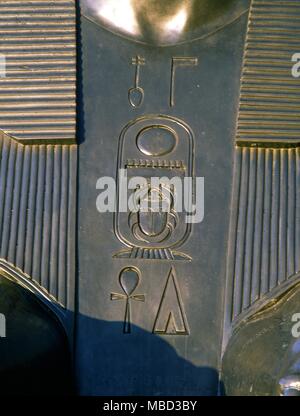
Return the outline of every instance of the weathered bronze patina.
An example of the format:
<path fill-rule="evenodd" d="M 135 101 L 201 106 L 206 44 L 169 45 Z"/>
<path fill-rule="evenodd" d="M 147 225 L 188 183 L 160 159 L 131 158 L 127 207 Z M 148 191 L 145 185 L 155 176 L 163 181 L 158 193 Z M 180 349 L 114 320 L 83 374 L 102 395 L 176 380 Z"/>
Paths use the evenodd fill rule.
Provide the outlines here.
<path fill-rule="evenodd" d="M 299 344 L 292 334 L 292 315 L 300 312 L 299 295 L 300 249 L 300 122 L 300 79 L 292 76 L 292 56 L 300 50 L 300 5 L 298 1 L 226 0 L 81 0 L 77 8 L 74 0 L 4 1 L 0 1 L 0 52 L 5 59 L 5 76 L 0 78 L 0 258 L 1 290 L 16 300 L 21 293 L 32 308 L 23 314 L 22 302 L 18 302 L 15 311 L 4 302 L 0 305 L 16 336 L 22 317 L 33 320 L 32 333 L 39 323 L 45 335 L 57 324 L 57 335 L 48 341 L 50 354 L 65 355 L 66 347 L 60 324 L 64 328 L 68 339 L 78 394 L 91 395 L 286 395 L 299 394 Z M 116 180 L 116 191 L 123 187 L 119 175 L 120 168 L 130 178 L 140 176 L 147 180 L 144 202 L 154 195 L 158 202 L 168 200 L 170 212 L 131 212 L 99 213 L 95 204 L 101 191 L 97 185 L 99 178 L 108 177 Z M 186 212 L 176 211 L 175 195 L 165 196 L 160 189 L 152 189 L 152 177 L 205 179 L 205 212 L 202 222 L 186 223 Z M 11 352 L 10 363 L 23 357 L 27 363 L 30 357 L 19 355 L 17 347 Z M 0 351 L 9 349 L 9 325 L 6 339 L 0 339 Z M 59 365 L 67 380 L 70 368 Z M 9 372 L 2 363 L 0 368 L 6 376 Z M 48 312 L 39 311 L 35 301 Z M 35 351 L 39 349 L 34 335 Z"/>

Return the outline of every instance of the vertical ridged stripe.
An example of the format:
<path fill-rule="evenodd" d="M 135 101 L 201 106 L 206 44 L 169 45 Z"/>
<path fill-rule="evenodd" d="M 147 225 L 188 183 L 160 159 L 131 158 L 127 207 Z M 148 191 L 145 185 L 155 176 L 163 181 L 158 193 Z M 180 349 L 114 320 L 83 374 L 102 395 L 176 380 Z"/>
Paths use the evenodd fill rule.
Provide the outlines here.
<path fill-rule="evenodd" d="M 28 199 L 27 223 L 26 230 L 26 238 L 24 258 L 24 270 L 30 277 L 32 274 L 32 262 L 36 260 L 34 253 L 33 246 L 34 235 L 35 229 L 35 217 L 36 197 L 38 190 L 37 188 L 38 168 L 39 161 L 38 156 L 38 148 L 32 148 L 32 150 L 30 180 Z"/>
<path fill-rule="evenodd" d="M 247 215 L 247 200 L 248 196 L 249 176 L 249 153 L 244 152 L 242 153 L 241 176 L 239 202 L 237 230 L 235 265 L 235 285 L 234 302 L 234 306 L 233 310 L 234 316 L 238 315 L 242 307 L 244 286 L 243 283 L 244 256 L 245 236 L 245 226 Z"/>
<path fill-rule="evenodd" d="M 15 143 L 11 143 L 10 150 L 8 159 L 8 163 L 7 167 L 8 171 L 6 186 L 7 188 L 5 193 L 4 204 L 3 223 L 1 239 L 1 249 L 0 254 L 2 258 L 7 258 L 8 254 L 8 249 L 10 233 L 10 224 L 12 208 L 12 204 L 14 189 L 15 167 L 16 151 L 16 147 Z"/>
<path fill-rule="evenodd" d="M 291 276 L 296 269 L 295 262 L 295 237 L 296 225 L 295 221 L 296 207 L 295 201 L 296 195 L 296 152 L 292 150 L 288 150 L 288 174 L 287 197 L 287 206 L 288 204 L 287 212 L 287 270 L 286 275 Z"/>
<path fill-rule="evenodd" d="M 57 299 L 58 295 L 58 267 L 57 260 L 59 256 L 58 249 L 59 243 L 59 239 L 60 213 L 61 182 L 62 177 L 61 172 L 62 150 L 61 146 L 56 146 L 54 149 L 54 166 L 53 179 L 52 202 L 52 213 L 51 236 L 50 261 L 49 273 L 50 285 L 49 292 L 53 294 Z"/>
<path fill-rule="evenodd" d="M 280 258 L 278 270 L 278 279 L 277 284 L 279 284 L 287 278 L 287 214 L 287 210 L 288 188 L 288 155 L 289 151 L 281 149 L 280 154 L 280 203 L 279 208 L 280 212 L 279 221 L 279 235 L 278 254 L 278 258 Z"/>
<path fill-rule="evenodd" d="M 17 151 L 17 155 L 15 163 L 15 177 L 13 190 L 11 220 L 9 236 L 9 242 L 7 258 L 10 263 L 15 263 L 15 257 L 17 241 L 17 235 L 19 223 L 18 224 L 19 217 L 20 199 L 20 195 L 22 191 L 21 186 L 23 166 L 24 153 L 18 152 Z"/>
<path fill-rule="evenodd" d="M 253 244 L 253 255 L 250 260 L 257 259 L 257 261 L 253 263 L 251 279 L 251 298 L 249 304 L 251 304 L 256 301 L 259 297 L 260 291 L 261 290 L 260 283 L 260 271 L 262 264 L 262 257 L 261 255 L 262 251 L 263 229 L 264 187 L 264 177 L 265 161 L 262 152 L 256 150 L 257 156 L 256 183 L 256 196 L 253 202 L 255 205 L 255 216 L 253 220 L 257 227 L 253 227 L 253 223 L 248 225 L 252 227 L 254 235 Z"/>
<path fill-rule="evenodd" d="M 271 256 L 270 269 L 270 283 L 269 290 L 270 290 L 277 286 L 278 260 L 278 248 L 279 226 L 279 212 L 280 204 L 279 206 L 280 198 L 279 200 L 280 184 L 280 165 L 279 150 L 275 149 L 273 152 L 272 180 L 272 191 L 271 214 L 271 237 L 270 252 Z"/>
<path fill-rule="evenodd" d="M 53 213 L 52 209 L 53 197 L 54 162 L 54 150 L 52 145 L 48 145 L 47 148 L 46 169 L 45 178 L 44 205 L 43 214 L 42 239 L 42 245 L 41 268 L 41 285 L 48 291 L 50 291 L 49 275 L 50 267 L 50 258 L 51 236 L 52 217 Z"/>
<path fill-rule="evenodd" d="M 295 206 L 296 206 L 295 220 L 296 224 L 295 229 L 295 256 L 296 270 L 300 270 L 300 254 L 299 256 L 300 250 L 300 148 L 298 148 L 296 152 L 296 202 Z"/>
<path fill-rule="evenodd" d="M 46 177 L 45 179 L 46 170 L 47 146 L 43 145 L 37 148 L 39 157 L 37 191 L 35 195 L 35 225 L 34 234 L 33 255 L 32 276 L 38 276 L 38 282 L 42 285 L 41 278 L 41 269 L 42 259 L 40 253 L 41 248 L 42 244 L 43 228 L 44 197 L 45 189 Z"/>
<path fill-rule="evenodd" d="M 271 236 L 271 215 L 272 187 L 272 177 L 273 155 L 273 151 L 267 148 L 264 152 L 260 151 L 265 158 L 265 166 L 264 175 L 261 179 L 264 183 L 264 191 L 263 202 L 264 206 L 263 213 L 263 233 L 262 240 L 263 238 L 262 250 L 261 275 L 266 277 L 261 279 L 261 293 L 264 294 L 268 293 L 270 285 L 271 253 L 270 254 Z"/>
<path fill-rule="evenodd" d="M 245 147 L 237 149 L 236 156 L 236 170 L 235 174 L 238 178 L 241 171 L 241 184 L 238 190 L 234 184 L 234 194 L 237 198 L 238 203 L 237 216 L 237 228 L 232 237 L 233 241 L 229 244 L 235 247 L 235 251 L 233 272 L 232 301 L 233 320 L 265 295 L 299 272 L 300 247 L 299 243 L 300 227 L 300 219 L 299 188 L 300 184 L 299 171 L 300 166 L 299 149 L 252 149 Z"/>
<path fill-rule="evenodd" d="M 59 297 L 64 305 L 66 302 L 66 293 L 67 289 L 66 287 L 67 265 L 65 261 L 65 257 L 68 246 L 67 241 L 68 235 L 68 231 L 67 226 L 62 227 L 62 224 L 68 224 L 68 217 L 69 183 L 69 150 L 67 146 L 62 146 L 61 173 L 61 194 L 59 212 L 60 217 L 59 220 L 61 232 L 60 233 L 60 237 L 58 242 L 59 246 L 58 253 L 58 299 Z"/>
<path fill-rule="evenodd" d="M 252 270 L 253 266 L 252 260 L 253 256 L 254 229 L 253 224 L 255 220 L 255 213 L 256 191 L 256 176 L 257 168 L 256 170 L 257 160 L 257 149 L 250 149 L 249 151 L 250 163 L 249 161 L 251 167 L 252 165 L 254 169 L 249 169 L 249 177 L 248 200 L 246 226 L 245 247 L 244 251 L 245 255 L 243 275 L 244 283 L 243 308 L 244 310 L 250 305 L 251 297 Z M 249 199 L 250 194 L 254 196 L 254 198 Z"/>
<path fill-rule="evenodd" d="M 16 250 L 16 257 L 12 264 L 18 264 L 21 269 L 24 270 L 24 255 L 25 251 L 26 229 L 26 215 L 23 214 L 27 211 L 29 192 L 30 177 L 31 157 L 31 146 L 26 146 L 24 152 L 24 168 L 22 174 L 22 189 L 20 197 L 19 221 L 18 230 L 17 237 L 18 235 L 18 241 Z"/>
<path fill-rule="evenodd" d="M 3 136 L 0 146 L 0 226 L 2 231 L 0 235 L 1 258 L 20 269 L 41 286 L 53 297 L 63 305 L 72 309 L 74 301 L 75 251 L 75 233 L 77 147 L 73 145 L 39 145 L 25 146 Z"/>

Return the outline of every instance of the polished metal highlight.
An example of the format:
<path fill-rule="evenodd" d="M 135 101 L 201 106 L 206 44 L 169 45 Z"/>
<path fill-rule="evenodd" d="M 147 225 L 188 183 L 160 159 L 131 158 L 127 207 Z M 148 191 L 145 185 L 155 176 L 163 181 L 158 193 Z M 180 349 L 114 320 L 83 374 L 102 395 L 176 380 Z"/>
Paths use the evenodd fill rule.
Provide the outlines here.
<path fill-rule="evenodd" d="M 248 8 L 248 0 L 242 0 L 238 1 L 232 0 L 163 0 L 83 0 L 81 3 L 83 15 L 105 28 L 115 33 L 137 42 L 162 46 L 174 45 L 208 36 L 218 31 L 228 24 L 239 18 L 241 14 L 246 12 Z"/>

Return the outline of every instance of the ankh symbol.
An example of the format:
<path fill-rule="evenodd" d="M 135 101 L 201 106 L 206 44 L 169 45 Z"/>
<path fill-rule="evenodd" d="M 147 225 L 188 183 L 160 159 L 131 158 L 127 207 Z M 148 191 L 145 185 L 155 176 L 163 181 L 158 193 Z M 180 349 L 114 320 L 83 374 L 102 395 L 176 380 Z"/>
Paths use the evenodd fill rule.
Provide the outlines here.
<path fill-rule="evenodd" d="M 119 282 L 124 294 L 115 293 L 111 293 L 111 300 L 115 301 L 116 300 L 126 300 L 125 313 L 123 331 L 126 335 L 127 334 L 131 333 L 131 309 L 130 300 L 133 300 L 143 302 L 145 301 L 145 295 L 141 294 L 134 294 L 134 292 L 138 286 L 140 282 L 140 273 L 138 269 L 134 267 L 125 267 L 120 273 L 119 278 Z"/>

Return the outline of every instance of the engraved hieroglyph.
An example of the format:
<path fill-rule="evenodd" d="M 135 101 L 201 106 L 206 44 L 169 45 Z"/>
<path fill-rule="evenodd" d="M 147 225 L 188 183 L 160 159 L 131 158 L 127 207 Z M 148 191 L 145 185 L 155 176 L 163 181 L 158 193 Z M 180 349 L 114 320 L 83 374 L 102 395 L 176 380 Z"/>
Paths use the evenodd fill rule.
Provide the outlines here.
<path fill-rule="evenodd" d="M 198 64 L 198 58 L 194 57 L 172 57 L 171 76 L 170 97 L 170 106 L 173 107 L 175 106 L 175 80 L 176 72 L 177 68 L 182 67 L 186 67 L 197 66 Z"/>
<path fill-rule="evenodd" d="M 194 140 L 192 130 L 183 122 L 173 117 L 160 115 L 149 115 L 137 119 L 130 123 L 124 128 L 119 140 L 118 163 L 118 173 L 122 168 L 126 173 L 128 179 L 141 176 L 147 179 L 147 189 L 142 191 L 144 200 L 157 198 L 157 202 L 162 203 L 164 198 L 168 198 L 170 212 L 152 212 L 150 207 L 149 212 L 124 212 L 118 211 L 115 217 L 115 232 L 120 241 L 132 248 L 115 254 L 115 257 L 122 258 L 127 257 L 151 259 L 188 260 L 188 256 L 182 253 L 177 252 L 177 248 L 186 240 L 192 227 L 185 220 L 185 212 L 174 212 L 174 196 L 171 189 L 168 197 L 166 197 L 162 189 L 151 189 L 151 177 L 164 177 L 170 180 L 176 176 L 182 180 L 186 177 L 193 177 L 194 151 Z M 119 179 L 117 195 L 123 187 Z M 143 159 L 146 155 L 149 159 Z"/>
<path fill-rule="evenodd" d="M 123 330 L 124 334 L 131 334 L 131 300 L 136 301 L 145 302 L 145 294 L 136 294 L 134 293 L 139 285 L 141 277 L 140 272 L 136 267 L 127 267 L 121 271 L 119 277 L 119 284 L 123 291 L 123 294 L 117 293 L 111 293 L 111 301 L 120 300 L 125 301 L 125 310 L 124 323 Z"/>
<path fill-rule="evenodd" d="M 188 19 L 186 29 L 196 35 L 192 42 L 174 44 L 170 47 L 149 46 L 110 32 L 108 25 L 96 24 L 86 12 L 86 1 L 82 2 L 83 16 L 81 20 L 82 66 L 82 95 L 84 99 L 84 136 L 81 141 L 79 156 L 78 201 L 78 314 L 76 357 L 80 374 L 80 390 L 82 394 L 96 393 L 111 394 L 118 392 L 128 394 L 215 394 L 218 381 L 217 370 L 219 366 L 223 311 L 223 300 L 229 217 L 229 206 L 232 172 L 233 141 L 239 90 L 239 82 L 247 20 L 246 9 L 249 3 L 242 0 L 230 0 L 231 17 L 224 13 L 223 2 L 210 0 L 206 2 L 211 17 L 217 14 L 222 22 L 219 31 L 213 33 L 198 15 L 194 27 Z M 110 212 L 100 214 L 95 207 L 98 190 L 94 188 L 98 178 L 120 178 L 119 170 L 126 171 L 128 182 L 135 177 L 143 177 L 144 202 L 148 201 L 150 189 L 154 190 L 155 201 L 162 201 L 164 196 L 150 180 L 154 178 L 194 178 L 194 195 L 198 195 L 196 178 L 204 178 L 207 185 L 205 195 L 205 220 L 191 226 L 186 223 L 186 213 L 171 209 L 169 215 L 162 212 Z M 146 294 L 145 303 L 129 299 L 131 309 L 131 335 L 124 335 L 124 322 L 126 307 L 126 294 L 116 278 L 125 267 L 137 267 L 143 282 L 132 294 Z M 144 92 L 143 103 L 134 108 L 128 99 L 128 91 L 135 86 L 135 67 L 130 60 L 135 57 L 143 58 L 146 65 L 140 65 L 140 76 L 138 85 Z M 173 16 L 174 4 L 172 0 L 169 8 L 162 2 L 142 1 L 150 7 L 159 3 L 163 10 L 163 20 Z M 106 10 L 121 10 L 110 6 L 117 3 L 126 11 L 125 2 L 105 0 L 100 2 Z M 175 75 L 173 95 L 175 105 L 171 107 L 172 71 Z M 125 296 L 118 300 L 111 300 L 111 292 Z M 117 194 L 127 188 L 119 180 Z M 206 36 L 198 40 L 198 27 Z M 191 65 L 175 65 L 187 59 Z M 126 203 L 135 188 L 133 182 Z M 197 9 L 202 2 L 191 1 Z M 141 0 L 129 4 L 139 7 Z M 175 268 L 176 272 L 170 274 L 171 267 Z M 169 201 L 172 209 L 173 195 Z M 151 19 L 154 26 L 157 20 Z"/>
<path fill-rule="evenodd" d="M 153 333 L 163 335 L 189 335 L 189 332 L 187 320 L 184 309 L 180 291 L 174 267 L 172 267 L 169 272 L 163 292 L 153 327 Z"/>
<path fill-rule="evenodd" d="M 146 60 L 139 56 L 134 57 L 136 58 L 132 58 L 132 63 L 135 67 L 135 69 L 134 86 L 129 89 L 128 94 L 128 98 L 130 103 L 132 107 L 139 107 L 142 105 L 144 98 L 144 91 L 142 87 L 140 85 L 140 67 L 146 64 Z"/>
<path fill-rule="evenodd" d="M 189 335 L 189 329 L 183 303 L 180 290 L 180 286 L 177 279 L 174 267 L 170 268 L 166 281 L 162 288 L 161 298 L 156 313 L 153 318 L 154 320 L 152 333 L 162 335 Z M 146 294 L 137 294 L 135 293 L 141 281 L 141 272 L 137 267 L 129 266 L 121 270 L 119 277 L 119 283 L 123 293 L 112 292 L 109 298 L 113 301 L 124 301 L 125 307 L 123 330 L 123 334 L 131 334 L 131 323 L 132 318 L 131 315 L 132 301 L 145 302 Z M 151 299 L 151 292 L 147 297 Z"/>

